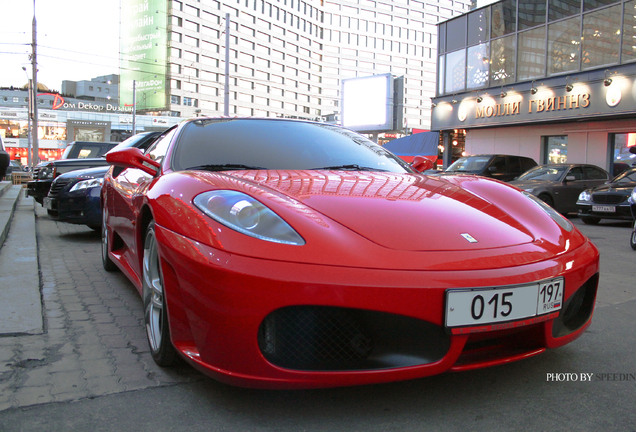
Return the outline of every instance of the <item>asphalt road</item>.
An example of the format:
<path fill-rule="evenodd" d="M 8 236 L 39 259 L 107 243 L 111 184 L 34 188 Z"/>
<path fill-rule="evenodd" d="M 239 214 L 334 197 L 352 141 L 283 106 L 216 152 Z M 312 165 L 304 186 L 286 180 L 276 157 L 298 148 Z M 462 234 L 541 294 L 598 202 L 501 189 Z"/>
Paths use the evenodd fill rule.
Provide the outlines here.
<path fill-rule="evenodd" d="M 10 368 L 0 376 L 0 390 L 15 394 L 0 412 L 0 431 L 288 431 L 508 431 L 512 430 L 553 431 L 636 431 L 636 348 L 634 330 L 636 319 L 636 252 L 629 247 L 630 225 L 625 223 L 601 222 L 600 226 L 585 226 L 576 217 L 571 219 L 601 250 L 601 278 L 593 324 L 583 336 L 569 345 L 520 362 L 477 371 L 453 373 L 412 381 L 360 387 L 295 391 L 268 391 L 233 388 L 204 377 L 186 366 L 167 372 L 153 367 L 139 341 L 144 332 L 136 328 L 141 317 L 140 302 L 134 299 L 132 286 L 120 275 L 107 273 L 105 284 L 98 276 L 88 275 L 89 284 L 95 284 L 101 300 L 110 302 L 104 310 L 127 310 L 117 316 L 111 329 L 126 329 L 122 336 L 135 342 L 119 348 L 123 357 L 127 349 L 136 356 L 108 360 L 108 374 L 115 376 L 112 387 L 105 393 L 84 371 L 82 393 L 55 393 L 55 380 L 44 380 L 49 392 L 38 399 L 21 399 L 20 384 L 29 385 L 37 368 L 37 363 L 22 375 Z M 62 241 L 75 250 L 66 252 L 70 263 L 57 262 L 51 278 L 65 278 L 63 265 L 75 279 L 72 261 L 86 259 L 98 267 L 100 237 L 88 229 L 61 224 L 39 217 L 37 227 L 43 275 L 47 275 L 47 258 Z M 81 370 L 90 370 L 92 363 L 82 363 L 83 349 L 89 340 L 81 336 L 91 330 L 85 323 L 83 332 L 77 329 L 70 335 L 59 334 L 60 341 L 71 337 Z M 66 325 L 74 327 L 73 310 L 66 312 L 65 299 L 60 296 L 49 299 L 60 304 L 59 313 L 66 314 Z M 100 336 L 102 343 L 122 344 L 117 339 Z M 57 363 L 50 363 L 48 373 L 55 376 Z M 144 379 L 135 381 L 134 374 L 145 374 Z M 119 367 L 137 362 L 141 367 Z M 106 350 L 111 358 L 118 348 Z M 97 334 L 104 333 L 105 327 L 97 327 Z M 22 350 L 14 350 L 13 362 Z M 23 336 L 31 341 L 41 336 Z M 56 312 L 47 305 L 47 314 Z"/>

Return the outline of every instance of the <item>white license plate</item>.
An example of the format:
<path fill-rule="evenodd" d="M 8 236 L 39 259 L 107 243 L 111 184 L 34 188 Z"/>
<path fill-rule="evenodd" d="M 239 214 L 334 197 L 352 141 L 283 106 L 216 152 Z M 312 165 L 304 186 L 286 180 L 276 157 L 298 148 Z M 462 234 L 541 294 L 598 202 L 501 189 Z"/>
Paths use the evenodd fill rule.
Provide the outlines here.
<path fill-rule="evenodd" d="M 52 202 L 51 198 L 45 197 L 43 199 L 43 207 L 46 209 L 51 210 L 52 208 Z"/>
<path fill-rule="evenodd" d="M 596 205 L 592 206 L 592 211 L 597 212 L 604 212 L 615 213 L 616 211 L 616 207 L 614 206 L 599 206 Z"/>
<path fill-rule="evenodd" d="M 446 327 L 466 327 L 520 320 L 550 313 L 561 309 L 563 296 L 564 284 L 564 278 L 557 278 L 551 280 L 517 286 L 490 288 L 468 289 L 452 289 L 446 291 Z"/>

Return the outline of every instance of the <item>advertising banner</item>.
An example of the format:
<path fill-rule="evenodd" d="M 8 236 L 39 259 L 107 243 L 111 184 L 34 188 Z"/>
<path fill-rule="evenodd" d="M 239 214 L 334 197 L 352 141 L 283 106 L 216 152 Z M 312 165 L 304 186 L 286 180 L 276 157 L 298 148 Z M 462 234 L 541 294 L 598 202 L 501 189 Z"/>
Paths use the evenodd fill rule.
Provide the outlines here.
<path fill-rule="evenodd" d="M 133 105 L 133 81 L 136 89 L 136 110 L 161 109 L 166 108 L 166 78 L 167 38 L 166 34 L 167 22 L 167 0 L 121 0 L 121 23 L 120 56 L 121 75 L 119 100 L 122 107 Z"/>

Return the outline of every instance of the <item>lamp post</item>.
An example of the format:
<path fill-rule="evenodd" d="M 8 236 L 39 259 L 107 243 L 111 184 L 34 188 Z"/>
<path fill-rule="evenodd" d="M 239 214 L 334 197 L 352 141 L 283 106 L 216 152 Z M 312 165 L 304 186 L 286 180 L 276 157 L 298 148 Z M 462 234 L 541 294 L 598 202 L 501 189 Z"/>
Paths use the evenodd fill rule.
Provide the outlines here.
<path fill-rule="evenodd" d="M 32 138 L 32 121 L 31 123 L 33 112 L 32 107 L 34 99 L 33 96 L 32 81 L 29 77 L 26 71 L 26 67 L 22 67 L 28 80 L 28 131 L 27 154 L 27 166 L 32 169 L 34 167 L 31 163 L 32 157 L 31 158 Z"/>

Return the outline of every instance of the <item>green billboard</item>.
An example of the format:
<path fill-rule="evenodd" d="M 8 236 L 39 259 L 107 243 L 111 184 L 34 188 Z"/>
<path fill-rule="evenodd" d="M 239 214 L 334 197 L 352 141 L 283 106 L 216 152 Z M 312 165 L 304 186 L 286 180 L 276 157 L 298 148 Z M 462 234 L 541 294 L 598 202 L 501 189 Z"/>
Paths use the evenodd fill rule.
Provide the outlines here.
<path fill-rule="evenodd" d="M 133 84 L 136 90 L 136 110 L 154 110 L 166 108 L 166 97 L 167 37 L 166 33 L 167 25 L 167 0 L 121 0 L 120 72 L 120 105 L 131 109 L 133 102 Z"/>

